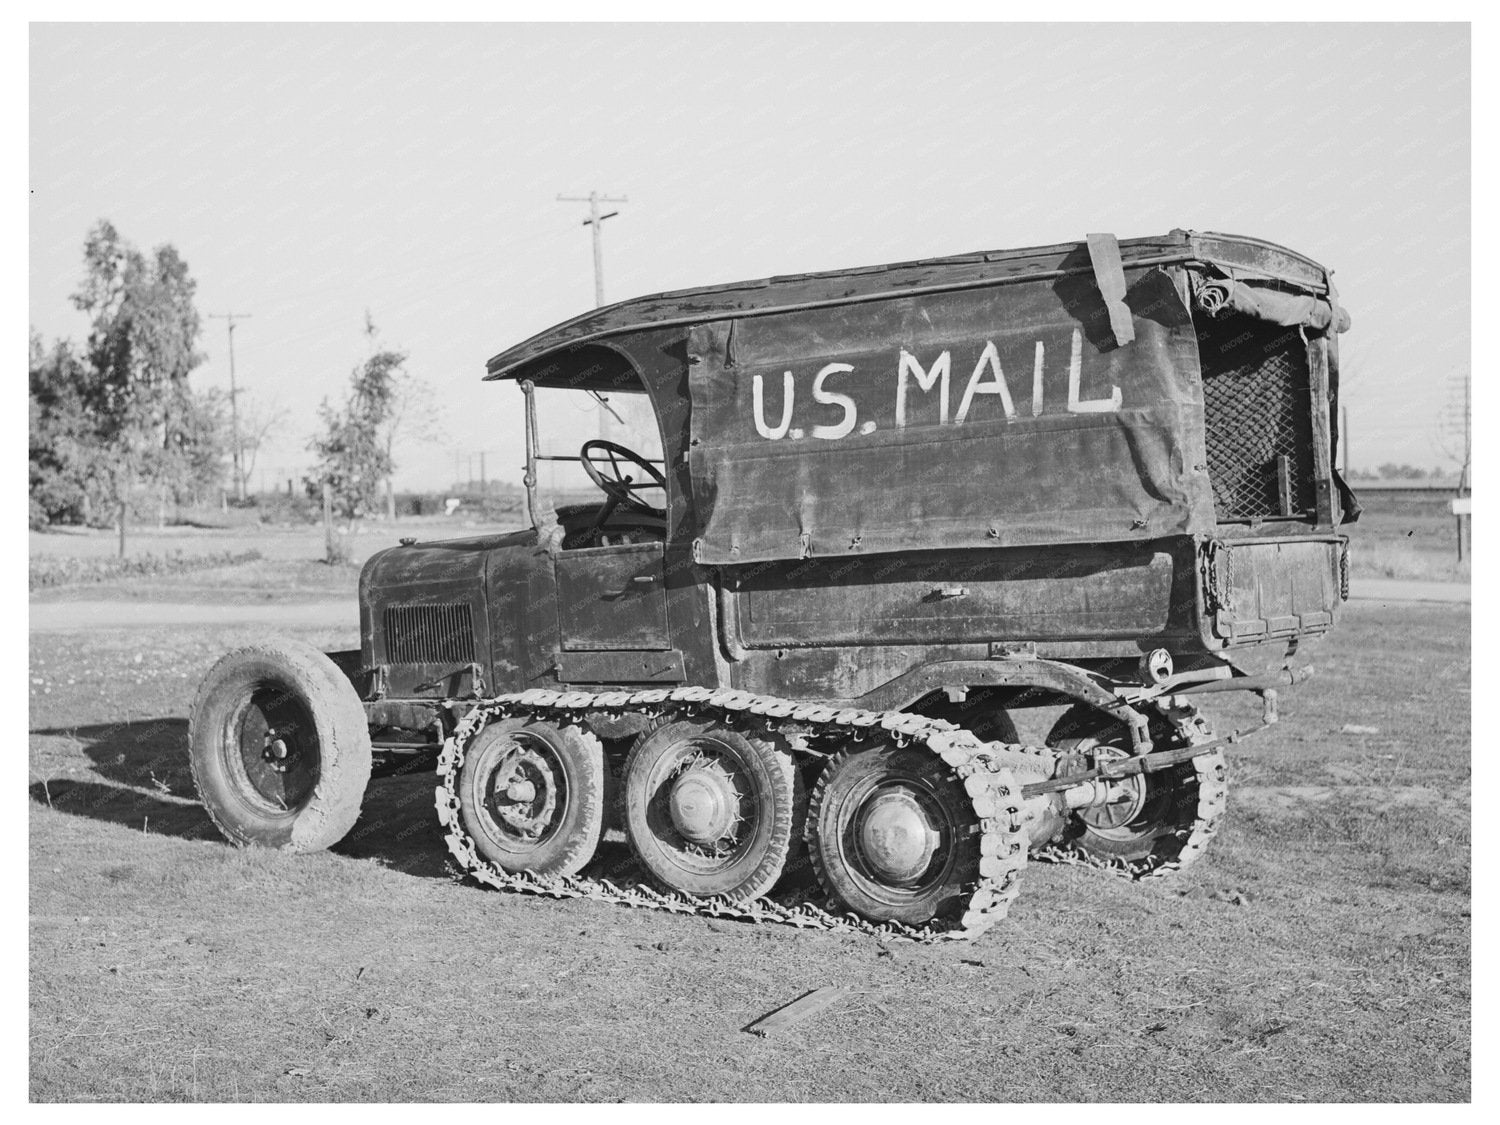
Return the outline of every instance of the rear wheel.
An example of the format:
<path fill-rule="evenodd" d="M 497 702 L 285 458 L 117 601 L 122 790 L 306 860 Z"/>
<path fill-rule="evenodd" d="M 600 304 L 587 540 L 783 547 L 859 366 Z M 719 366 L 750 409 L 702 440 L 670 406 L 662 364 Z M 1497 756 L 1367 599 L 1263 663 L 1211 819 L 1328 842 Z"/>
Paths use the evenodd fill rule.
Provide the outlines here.
<path fill-rule="evenodd" d="M 461 822 L 480 854 L 502 870 L 548 876 L 573 875 L 592 859 L 603 832 L 608 776 L 603 749 L 597 737 L 578 725 L 561 726 L 534 718 L 510 717 L 487 724 L 467 750 L 458 777 Z"/>
<path fill-rule="evenodd" d="M 231 842 L 299 851 L 323 850 L 342 839 L 357 820 L 371 771 L 371 748 L 364 709 L 350 682 L 324 653 L 300 641 L 276 637 L 226 653 L 205 676 L 192 704 L 189 726 L 190 761 L 195 784 L 211 819 Z"/>
<path fill-rule="evenodd" d="M 627 760 L 622 784 L 625 830 L 633 851 L 659 886 L 692 897 L 747 901 L 767 893 L 782 875 L 800 827 L 803 797 L 795 762 L 776 742 L 748 735 L 718 722 L 672 721 L 642 735 Z"/>
<path fill-rule="evenodd" d="M 1179 868 L 1192 860 L 1213 833 L 1224 804 L 1225 769 L 1222 751 L 1213 752 L 1153 773 L 1136 775 L 1112 784 L 1112 801 L 1080 810 L 1071 816 L 1058 845 L 1088 858 L 1125 867 L 1136 877 L 1146 876 L 1170 863 Z M 1127 726 L 1089 707 L 1080 704 L 1065 712 L 1048 735 L 1047 744 L 1061 754 L 1081 755 L 1093 768 L 1126 759 L 1135 754 Z M 1153 738 L 1160 740 L 1169 730 L 1153 725 Z"/>
<path fill-rule="evenodd" d="M 941 760 L 926 749 L 883 743 L 866 750 L 841 752 L 830 761 L 814 788 L 808 814 L 811 855 L 816 872 L 825 889 L 845 907 L 868 920 L 918 925 L 959 909 L 980 877 L 980 824 L 964 785 Z"/>

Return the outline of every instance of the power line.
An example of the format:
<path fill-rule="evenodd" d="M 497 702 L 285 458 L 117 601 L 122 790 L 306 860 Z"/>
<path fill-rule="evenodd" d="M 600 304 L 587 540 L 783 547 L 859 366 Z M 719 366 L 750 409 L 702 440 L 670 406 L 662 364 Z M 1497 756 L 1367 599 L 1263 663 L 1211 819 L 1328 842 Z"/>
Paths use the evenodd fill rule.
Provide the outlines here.
<path fill-rule="evenodd" d="M 226 320 L 228 333 L 230 369 L 230 393 L 232 432 L 232 457 L 237 499 L 243 502 L 246 498 L 245 480 L 242 471 L 241 445 L 237 406 L 237 392 L 234 357 L 234 329 L 236 320 L 252 318 L 253 314 L 240 314 L 229 312 L 224 314 L 208 314 L 210 318 Z"/>

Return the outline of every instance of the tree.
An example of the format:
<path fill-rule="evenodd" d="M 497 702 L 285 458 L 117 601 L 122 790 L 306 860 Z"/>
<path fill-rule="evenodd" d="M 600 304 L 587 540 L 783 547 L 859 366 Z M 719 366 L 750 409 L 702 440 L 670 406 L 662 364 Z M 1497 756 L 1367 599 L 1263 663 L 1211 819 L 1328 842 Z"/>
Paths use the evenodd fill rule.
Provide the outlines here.
<path fill-rule="evenodd" d="M 227 394 L 216 389 L 183 396 L 171 443 L 167 448 L 164 478 L 174 496 L 180 500 L 185 494 L 200 502 L 210 499 L 224 480 L 226 453 L 230 446 Z"/>
<path fill-rule="evenodd" d="M 1378 468 L 1378 475 L 1380 479 L 1391 480 L 1398 480 L 1405 479 L 1418 480 L 1427 478 L 1427 472 L 1420 468 L 1404 463 L 1398 464 L 1389 462 L 1381 464 Z"/>
<path fill-rule="evenodd" d="M 71 301 L 92 320 L 82 355 L 74 357 L 71 346 L 58 343 L 50 354 L 35 344 L 32 349 L 33 511 L 48 512 L 48 518 L 97 518 L 97 509 L 107 508 L 118 523 L 123 556 L 131 496 L 138 486 L 156 493 L 158 517 L 164 523 L 167 498 L 212 485 L 222 473 L 223 435 L 215 398 L 194 394 L 187 377 L 203 358 L 195 349 L 201 322 L 193 302 L 196 287 L 186 263 L 171 244 L 157 247 L 148 257 L 122 238 L 112 224 L 103 219 L 90 230 L 84 247 L 85 277 Z M 89 464 L 78 464 L 81 449 Z"/>
<path fill-rule="evenodd" d="M 289 411 L 284 408 L 252 400 L 248 405 L 242 405 L 240 412 L 240 445 L 242 478 L 245 492 L 249 490 L 249 485 L 258 455 L 272 432 L 283 426 L 289 416 Z"/>
<path fill-rule="evenodd" d="M 397 376 L 394 382 L 390 415 L 383 429 L 383 436 L 386 455 L 390 468 L 386 478 L 386 516 L 393 521 L 395 517 L 394 482 L 394 455 L 398 442 L 407 439 L 432 440 L 441 435 L 442 429 L 439 410 L 435 408 L 436 393 L 426 381 L 403 370 Z"/>
<path fill-rule="evenodd" d="M 385 480 L 386 519 L 395 520 L 394 477 L 396 446 L 404 439 L 432 440 L 439 436 L 442 428 L 436 394 L 430 384 L 402 368 L 393 377 L 390 411 L 381 433 L 389 468 Z M 379 333 L 370 312 L 365 310 L 365 332 L 373 355 Z"/>
<path fill-rule="evenodd" d="M 57 341 L 49 351 L 38 334 L 32 331 L 29 345 L 29 522 L 33 528 L 55 523 L 91 524 L 97 522 L 99 497 L 106 491 L 95 445 L 95 423 L 88 406 L 89 382 L 86 367 L 67 341 Z"/>
<path fill-rule="evenodd" d="M 346 530 L 352 531 L 359 521 L 372 512 L 377 504 L 379 487 L 392 471 L 385 437 L 397 384 L 407 358 L 404 352 L 381 349 L 352 371 L 349 392 L 342 409 L 334 409 L 325 398 L 320 408 L 324 431 L 310 440 L 308 448 L 318 456 L 318 466 L 304 481 L 310 497 L 318 498 L 325 483 L 331 491 L 335 514 L 345 522 Z"/>

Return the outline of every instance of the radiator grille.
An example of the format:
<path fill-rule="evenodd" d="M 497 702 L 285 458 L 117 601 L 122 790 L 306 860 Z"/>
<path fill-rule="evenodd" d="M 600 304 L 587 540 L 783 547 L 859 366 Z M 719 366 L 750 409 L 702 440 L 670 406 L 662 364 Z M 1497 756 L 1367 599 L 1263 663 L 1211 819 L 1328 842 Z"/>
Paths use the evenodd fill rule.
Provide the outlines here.
<path fill-rule="evenodd" d="M 467 664 L 476 660 L 471 607 L 466 603 L 424 605 L 392 605 L 385 608 L 383 618 L 387 658 L 391 664 L 454 663 Z"/>
<path fill-rule="evenodd" d="M 1248 317 L 1230 315 L 1207 322 L 1198 333 L 1204 392 L 1207 460 L 1217 517 L 1221 521 L 1302 515 L 1315 507 L 1310 382 L 1306 346 L 1299 332 Z"/>

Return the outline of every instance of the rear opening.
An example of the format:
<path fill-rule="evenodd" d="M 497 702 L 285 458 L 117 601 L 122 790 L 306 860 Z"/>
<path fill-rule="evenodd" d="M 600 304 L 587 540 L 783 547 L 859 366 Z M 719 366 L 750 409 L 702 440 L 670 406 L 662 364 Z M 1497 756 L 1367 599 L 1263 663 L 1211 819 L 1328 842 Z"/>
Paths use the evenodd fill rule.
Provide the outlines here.
<path fill-rule="evenodd" d="M 1306 345 L 1299 331 L 1243 315 L 1229 315 L 1200 322 L 1198 333 L 1204 395 L 1206 449 L 1217 522 L 1230 523 L 1277 519 L 1316 520 L 1315 481 L 1310 375 Z"/>
<path fill-rule="evenodd" d="M 1219 537 L 1206 544 L 1203 562 L 1205 607 L 1214 636 L 1231 645 L 1250 645 L 1322 633 L 1332 625 L 1335 609 L 1344 595 L 1341 570 L 1342 542 L 1330 529 L 1318 530 L 1316 433 L 1313 421 L 1315 390 L 1308 343 L 1299 329 L 1230 311 L 1197 323 L 1204 399 L 1205 447 Z"/>

